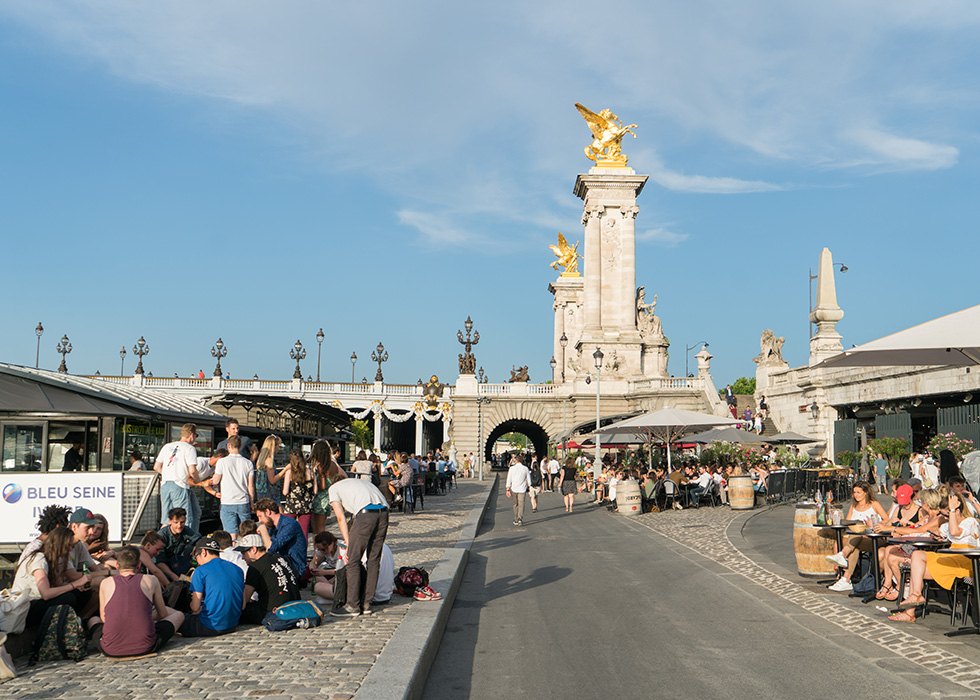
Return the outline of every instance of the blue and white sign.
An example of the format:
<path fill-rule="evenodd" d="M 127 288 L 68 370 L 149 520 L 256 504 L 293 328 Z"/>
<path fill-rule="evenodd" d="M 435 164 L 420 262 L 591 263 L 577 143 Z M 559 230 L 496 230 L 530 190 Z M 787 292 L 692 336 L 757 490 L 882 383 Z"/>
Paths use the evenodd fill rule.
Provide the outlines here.
<path fill-rule="evenodd" d="M 67 506 L 73 510 L 83 507 L 105 516 L 109 523 L 109 541 L 119 541 L 122 536 L 123 477 L 121 472 L 63 473 L 43 474 L 0 474 L 0 521 L 5 525 L 0 530 L 0 543 L 6 544 L 25 543 L 39 536 L 36 524 L 42 510 L 51 504 Z"/>

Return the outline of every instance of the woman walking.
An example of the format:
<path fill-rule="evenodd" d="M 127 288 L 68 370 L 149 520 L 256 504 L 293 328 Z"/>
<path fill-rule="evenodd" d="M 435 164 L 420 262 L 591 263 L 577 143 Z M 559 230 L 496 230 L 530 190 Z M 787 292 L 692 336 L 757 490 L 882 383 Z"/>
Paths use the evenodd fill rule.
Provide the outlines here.
<path fill-rule="evenodd" d="M 566 511 L 570 513 L 572 512 L 575 496 L 577 490 L 576 477 L 577 470 L 574 458 L 568 457 L 560 473 L 558 487 L 563 497 Z"/>

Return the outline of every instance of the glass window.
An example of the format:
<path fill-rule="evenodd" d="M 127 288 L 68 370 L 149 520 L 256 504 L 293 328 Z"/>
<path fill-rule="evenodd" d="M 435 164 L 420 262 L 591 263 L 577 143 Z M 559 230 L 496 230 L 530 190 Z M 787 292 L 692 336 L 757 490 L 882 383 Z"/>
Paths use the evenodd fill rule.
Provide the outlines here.
<path fill-rule="evenodd" d="M 47 471 L 52 472 L 65 471 L 67 466 L 69 471 L 86 471 L 85 463 L 87 424 L 83 422 L 74 423 L 50 422 L 48 430 L 47 461 Z"/>
<path fill-rule="evenodd" d="M 38 471 L 42 470 L 43 432 L 43 425 L 8 425 L 3 426 L 2 447 L 2 470 L 7 471 Z"/>
<path fill-rule="evenodd" d="M 164 424 L 145 421 L 136 421 L 117 419 L 115 428 L 114 468 L 121 468 L 126 471 L 131 468 L 130 455 L 137 450 L 141 455 L 147 469 L 152 469 L 156 455 L 166 441 L 166 432 Z"/>
<path fill-rule="evenodd" d="M 213 429 L 208 427 L 197 426 L 197 438 L 193 444 L 200 456 L 210 455 L 212 450 Z M 170 442 L 179 441 L 181 437 L 181 425 L 176 425 L 172 424 L 170 431 Z"/>

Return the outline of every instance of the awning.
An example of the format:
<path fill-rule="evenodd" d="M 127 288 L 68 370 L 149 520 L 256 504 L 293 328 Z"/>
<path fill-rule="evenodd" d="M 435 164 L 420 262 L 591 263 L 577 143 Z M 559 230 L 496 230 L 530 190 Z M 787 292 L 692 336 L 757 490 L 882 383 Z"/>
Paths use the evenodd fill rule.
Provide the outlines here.
<path fill-rule="evenodd" d="M 236 393 L 228 393 L 210 399 L 207 405 L 218 405 L 227 410 L 235 406 L 243 408 L 247 411 L 257 410 L 290 416 L 302 420 L 323 422 L 338 430 L 349 428 L 351 416 L 343 410 L 330 405 L 298 398 Z"/>
<path fill-rule="evenodd" d="M 149 418 L 149 413 L 140 412 L 124 406 L 106 401 L 63 388 L 49 385 L 30 379 L 0 373 L 0 411 L 7 413 L 83 414 L 81 415 L 127 417 L 134 418 Z"/>

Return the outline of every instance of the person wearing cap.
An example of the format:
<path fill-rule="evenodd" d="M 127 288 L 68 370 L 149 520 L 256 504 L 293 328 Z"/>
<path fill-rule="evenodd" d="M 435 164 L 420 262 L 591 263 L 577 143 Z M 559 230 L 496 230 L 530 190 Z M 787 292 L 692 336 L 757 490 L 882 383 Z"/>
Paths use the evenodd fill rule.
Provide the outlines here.
<path fill-rule="evenodd" d="M 104 565 L 96 561 L 88 551 L 87 539 L 93 526 L 101 523 L 90 510 L 82 507 L 73 512 L 69 518 L 69 528 L 73 535 L 73 544 L 68 561 L 68 566 L 79 572 L 83 572 L 83 567 L 87 566 L 91 579 L 91 587 L 93 591 L 97 591 L 102 582 L 109 574 L 109 569 Z M 93 613 L 97 602 L 97 596 L 93 596 L 92 601 L 82 609 L 83 618 Z"/>
<path fill-rule="evenodd" d="M 118 551 L 119 575 L 108 579 L 100 589 L 99 616 L 92 617 L 88 622 L 90 635 L 98 648 L 108 657 L 125 657 L 138 656 L 158 651 L 173 635 L 183 622 L 184 614 L 165 605 L 160 582 L 153 576 L 139 573 L 140 563 L 140 550 L 134 546 L 124 546 Z"/>
<path fill-rule="evenodd" d="M 384 496 L 371 482 L 357 479 L 339 479 L 328 488 L 328 497 L 337 519 L 342 538 L 346 544 L 348 561 L 359 562 L 366 551 L 367 555 L 365 582 L 362 595 L 360 566 L 352 566 L 347 573 L 347 606 L 330 612 L 333 616 L 351 618 L 371 614 L 371 603 L 377 591 L 383 549 L 388 527 L 389 515 L 387 501 Z M 348 528 L 347 513 L 353 515 L 353 521 Z"/>
<path fill-rule="evenodd" d="M 187 615 L 179 630 L 182 636 L 187 637 L 222 635 L 234 631 L 239 623 L 243 605 L 244 585 L 244 576 L 238 567 L 220 557 L 221 545 L 213 538 L 204 538 L 197 544 L 193 553 L 197 566 L 192 576 L 190 588 L 190 604 L 191 614 Z"/>
<path fill-rule="evenodd" d="M 194 519 L 189 500 L 193 496 L 190 490 L 190 480 L 197 482 L 201 480 L 197 470 L 197 452 L 194 445 L 197 435 L 196 424 L 186 423 L 181 428 L 180 440 L 164 445 L 158 453 L 153 467 L 155 471 L 161 474 L 160 496 L 161 500 L 161 514 L 165 517 L 161 521 L 161 525 L 167 525 L 167 514 L 172 508 L 181 507 L 191 515 L 186 524 L 193 530 L 197 530 L 198 524 Z"/>
<path fill-rule="evenodd" d="M 261 624 L 263 619 L 276 607 L 300 599 L 299 584 L 290 562 L 279 553 L 269 551 L 261 535 L 253 534 L 241 538 L 235 550 L 241 553 L 248 565 L 245 581 L 242 616 L 240 620 L 242 624 Z M 258 600 L 252 601 L 253 593 L 258 594 Z"/>
<path fill-rule="evenodd" d="M 912 486 L 906 484 L 902 484 L 895 487 L 892 495 L 895 499 L 895 503 L 890 510 L 886 522 L 896 526 L 911 526 L 918 523 L 920 506 L 912 501 L 914 493 Z"/>

